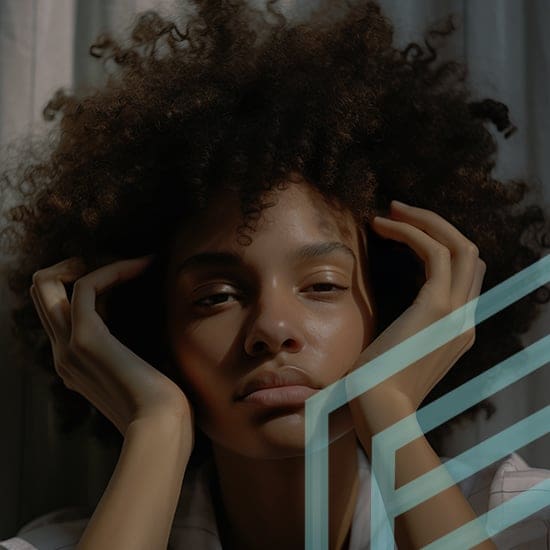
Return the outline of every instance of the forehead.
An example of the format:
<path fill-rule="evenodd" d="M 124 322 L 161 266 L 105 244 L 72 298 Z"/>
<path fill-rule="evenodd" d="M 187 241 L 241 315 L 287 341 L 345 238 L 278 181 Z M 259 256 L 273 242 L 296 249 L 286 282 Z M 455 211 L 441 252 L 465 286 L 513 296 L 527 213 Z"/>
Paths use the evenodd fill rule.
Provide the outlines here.
<path fill-rule="evenodd" d="M 246 234 L 252 242 L 267 235 L 290 241 L 294 239 L 330 238 L 352 243 L 356 225 L 351 212 L 337 208 L 312 186 L 304 182 L 289 184 L 285 189 L 274 189 L 264 193 L 261 199 L 262 206 L 257 215 L 253 215 L 253 230 L 246 229 Z M 239 233 L 245 225 L 250 228 L 250 221 L 243 218 L 241 210 L 241 203 L 237 193 L 229 190 L 224 190 L 211 200 L 206 208 L 182 224 L 176 236 L 175 243 L 177 250 L 210 247 L 215 248 L 222 245 L 236 247 L 238 242 Z"/>

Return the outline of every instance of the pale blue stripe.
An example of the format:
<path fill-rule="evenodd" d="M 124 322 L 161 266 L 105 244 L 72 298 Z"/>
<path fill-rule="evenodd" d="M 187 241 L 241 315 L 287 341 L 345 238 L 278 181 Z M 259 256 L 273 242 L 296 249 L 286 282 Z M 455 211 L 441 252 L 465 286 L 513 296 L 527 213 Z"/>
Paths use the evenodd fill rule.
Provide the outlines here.
<path fill-rule="evenodd" d="M 414 507 L 445 489 L 469 477 L 486 466 L 493 463 L 518 449 L 547 434 L 550 424 L 550 405 L 534 413 L 448 461 L 443 465 L 420 476 L 396 490 L 394 504 L 390 508 L 390 512 L 393 516 L 397 516 Z"/>
<path fill-rule="evenodd" d="M 488 536 L 493 537 L 502 531 L 542 509 L 550 504 L 550 479 L 546 479 L 498 506 L 459 528 L 424 547 L 424 550 L 462 550 L 478 544 Z M 483 532 L 475 531 L 477 522 L 483 526 Z"/>
<path fill-rule="evenodd" d="M 328 445 L 314 445 L 315 441 L 324 442 L 329 440 L 329 415 L 316 409 L 323 406 L 322 402 L 313 403 L 311 399 L 307 399 L 305 404 L 306 432 L 305 467 L 305 505 L 306 509 L 305 528 L 305 546 L 306 550 L 328 549 L 328 476 L 329 472 Z"/>
<path fill-rule="evenodd" d="M 310 398 L 306 402 L 306 549 L 328 550 L 328 418 L 330 413 L 431 352 L 455 337 L 498 312 L 546 283 L 550 280 L 550 255 L 546 255 L 538 261 L 507 280 L 379 356 Z M 439 402 L 440 406 L 446 404 L 444 400 Z M 430 418 L 422 416 L 423 421 Z M 481 380 L 486 383 L 489 378 Z"/>

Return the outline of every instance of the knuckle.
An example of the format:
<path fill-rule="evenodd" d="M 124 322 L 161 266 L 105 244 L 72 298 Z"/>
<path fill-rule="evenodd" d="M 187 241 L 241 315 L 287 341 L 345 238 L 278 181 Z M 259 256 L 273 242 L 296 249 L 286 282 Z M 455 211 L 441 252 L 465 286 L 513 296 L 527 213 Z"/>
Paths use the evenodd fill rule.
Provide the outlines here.
<path fill-rule="evenodd" d="M 35 272 L 34 272 L 32 276 L 32 284 L 35 286 L 40 286 L 43 282 L 45 278 L 45 275 L 44 270 L 39 270 Z"/>
<path fill-rule="evenodd" d="M 73 293 L 76 293 L 82 291 L 86 284 L 86 280 L 85 277 L 80 277 L 74 282 L 73 289 Z"/>
<path fill-rule="evenodd" d="M 462 334 L 462 339 L 465 343 L 465 349 L 468 350 L 474 345 L 475 341 L 475 332 L 476 332 L 474 328 L 472 328 Z"/>
<path fill-rule="evenodd" d="M 87 353 L 90 349 L 90 337 L 87 331 L 81 330 L 74 330 L 71 335 L 69 343 L 69 349 L 72 354 L 81 355 L 79 354 Z"/>
<path fill-rule="evenodd" d="M 431 309 L 433 313 L 435 320 L 438 320 L 452 312 L 451 311 L 451 306 L 450 302 L 442 297 L 434 297 L 431 301 Z"/>
<path fill-rule="evenodd" d="M 464 340 L 468 340 L 475 339 L 475 327 L 473 327 L 467 330 L 462 333 L 462 336 Z"/>
<path fill-rule="evenodd" d="M 69 371 L 75 363 L 76 358 L 72 353 L 69 347 L 64 346 L 61 350 L 57 350 L 55 353 L 55 362 L 56 368 L 65 372 Z"/>
<path fill-rule="evenodd" d="M 464 253 L 470 256 L 477 257 L 479 256 L 479 249 L 474 243 L 470 241 L 466 241 L 462 246 L 461 248 Z"/>
<path fill-rule="evenodd" d="M 450 250 L 445 246 L 443 245 L 439 245 L 435 247 L 434 253 L 434 257 L 438 260 L 445 261 L 449 261 L 451 257 L 451 253 Z"/>
<path fill-rule="evenodd" d="M 439 317 L 440 318 L 444 317 L 448 315 L 452 312 L 452 309 L 450 305 L 447 301 L 438 301 L 436 304 L 436 310 Z"/>
<path fill-rule="evenodd" d="M 69 370 L 67 364 L 60 361 L 56 361 L 55 364 L 55 368 L 56 372 L 60 377 L 64 379 L 67 377 Z"/>

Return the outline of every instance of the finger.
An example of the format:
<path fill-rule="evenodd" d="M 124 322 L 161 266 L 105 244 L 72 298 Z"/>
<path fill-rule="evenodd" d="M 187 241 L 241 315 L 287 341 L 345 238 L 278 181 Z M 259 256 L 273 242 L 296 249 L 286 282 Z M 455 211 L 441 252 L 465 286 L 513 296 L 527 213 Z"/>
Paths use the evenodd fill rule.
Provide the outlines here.
<path fill-rule="evenodd" d="M 85 266 L 80 258 L 73 257 L 36 272 L 33 276 L 34 295 L 36 300 L 40 305 L 42 314 L 47 321 L 52 333 L 52 340 L 67 339 L 70 335 L 70 307 L 64 283 L 73 281 L 85 272 Z"/>
<path fill-rule="evenodd" d="M 30 294 L 36 310 L 42 325 L 51 342 L 55 342 L 55 337 L 53 331 L 49 322 L 44 314 L 42 310 L 42 306 L 39 301 L 36 292 L 34 285 L 31 285 L 30 290 Z"/>
<path fill-rule="evenodd" d="M 467 297 L 466 302 L 469 302 L 479 297 L 480 292 L 483 285 L 483 281 L 487 267 L 484 261 L 478 258 L 476 265 L 473 282 Z M 472 309 L 471 314 L 475 316 L 475 309 Z M 472 320 L 473 327 L 475 325 L 474 318 Z M 476 304 L 477 307 L 477 301 Z"/>
<path fill-rule="evenodd" d="M 475 275 L 473 283 L 468 296 L 468 301 L 469 301 L 479 296 L 480 294 L 483 282 L 486 271 L 486 265 L 484 261 L 480 259 L 477 260 Z"/>
<path fill-rule="evenodd" d="M 456 357 L 450 365 L 451 366 L 463 355 L 465 351 L 471 348 L 475 340 L 476 327 L 475 316 L 478 300 L 486 270 L 486 264 L 480 258 L 476 265 L 474 278 L 466 303 L 470 305 L 466 307 L 464 320 L 464 324 L 460 329 L 460 334 L 458 337 L 463 344 L 458 351 Z M 469 326 L 471 328 L 464 329 L 465 326 Z M 473 299 L 475 301 L 470 304 Z"/>
<path fill-rule="evenodd" d="M 391 207 L 391 214 L 393 218 L 410 223 L 421 229 L 448 248 L 451 253 L 452 278 L 451 283 L 451 301 L 453 310 L 462 305 L 466 302 L 472 285 L 479 253 L 477 246 L 469 240 L 455 227 L 442 217 L 432 211 L 398 202 L 392 200 Z"/>
<path fill-rule="evenodd" d="M 451 270 L 450 253 L 448 249 L 425 232 L 407 223 L 377 216 L 371 222 L 374 230 L 378 232 L 381 236 L 402 242 L 410 246 L 425 264 L 426 282 L 421 291 L 427 292 L 428 290 L 443 304 L 450 304 Z"/>
<path fill-rule="evenodd" d="M 82 277 L 76 281 L 70 306 L 71 310 L 72 328 L 86 326 L 86 322 L 96 323 L 100 322 L 103 327 L 103 322 L 95 307 L 97 296 L 118 284 L 134 277 L 144 270 L 146 266 L 150 263 L 152 256 L 146 256 L 141 258 L 126 260 L 121 260 L 104 266 Z"/>

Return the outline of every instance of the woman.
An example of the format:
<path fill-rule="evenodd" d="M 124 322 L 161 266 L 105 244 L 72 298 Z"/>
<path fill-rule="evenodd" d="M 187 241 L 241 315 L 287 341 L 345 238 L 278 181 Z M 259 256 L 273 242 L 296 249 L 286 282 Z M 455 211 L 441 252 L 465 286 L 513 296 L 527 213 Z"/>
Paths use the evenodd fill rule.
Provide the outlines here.
<path fill-rule="evenodd" d="M 517 207 L 529 187 L 521 182 L 505 185 L 490 176 L 496 146 L 483 121 L 488 118 L 509 132 L 505 106 L 493 101 L 471 102 L 458 63 L 435 64 L 435 50 L 428 56 L 415 44 L 401 52 L 392 46 L 392 27 L 372 1 L 345 8 L 331 3 L 302 26 L 291 26 L 269 5 L 278 22 L 270 23 L 240 3 L 200 2 L 184 31 L 150 11 L 134 27 L 129 48 L 105 36 L 90 51 L 100 57 L 107 52 L 120 68 L 103 88 L 80 98 L 59 92 L 44 112 L 50 118 L 61 112 L 59 138 L 41 160 L 12 182 L 24 195 L 2 240 L 7 250 L 20 252 L 10 280 L 24 300 L 14 317 L 25 338 L 39 321 L 47 337 L 37 345 L 54 367 L 65 401 L 71 393 L 100 412 L 124 439 L 119 461 L 101 501 L 71 540 L 80 548 L 165 548 L 169 541 L 174 548 L 302 548 L 304 544 L 304 400 L 540 257 L 543 211 L 532 205 Z M 518 337 L 536 317 L 537 296 L 531 296 L 479 328 L 474 350 L 471 330 L 337 412 L 331 420 L 329 524 L 330 548 L 355 549 L 369 545 L 358 511 L 366 493 L 363 481 L 372 435 L 522 347 Z M 396 519 L 398 548 L 419 548 L 476 517 L 479 511 L 456 485 Z M 396 481 L 398 487 L 441 463 L 424 436 L 397 454 Z M 211 534 L 200 523 L 210 502 L 215 520 Z M 495 548 L 494 543 L 480 535 L 478 548 Z M 206 509 L 194 512 L 202 490 Z M 504 462 L 493 467 L 496 476 Z"/>

